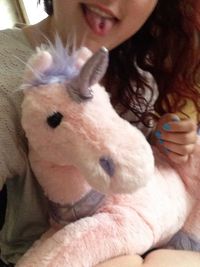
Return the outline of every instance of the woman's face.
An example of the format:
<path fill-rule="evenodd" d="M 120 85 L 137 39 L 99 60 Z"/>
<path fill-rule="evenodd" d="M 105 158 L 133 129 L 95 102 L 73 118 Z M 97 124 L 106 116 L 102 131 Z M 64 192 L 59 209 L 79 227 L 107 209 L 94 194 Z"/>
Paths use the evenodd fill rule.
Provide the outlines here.
<path fill-rule="evenodd" d="M 54 12 L 52 19 L 53 26 L 61 35 L 64 41 L 72 37 L 76 39 L 77 45 L 84 45 L 94 51 L 98 50 L 102 45 L 110 49 L 111 49 L 117 46 L 136 33 L 144 23 L 151 13 L 157 3 L 157 0 L 61 0 L 53 0 Z"/>

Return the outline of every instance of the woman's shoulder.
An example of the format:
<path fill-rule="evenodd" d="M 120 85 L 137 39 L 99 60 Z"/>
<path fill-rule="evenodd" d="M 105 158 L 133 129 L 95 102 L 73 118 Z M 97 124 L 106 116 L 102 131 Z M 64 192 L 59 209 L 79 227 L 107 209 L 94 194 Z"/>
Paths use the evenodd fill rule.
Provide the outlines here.
<path fill-rule="evenodd" d="M 25 66 L 28 59 L 33 52 L 33 51 L 21 29 L 15 29 L 8 29 L 0 31 L 0 63 L 1 61 L 0 68 L 0 93 L 6 93 L 6 96 L 11 96 L 16 97 L 14 93 L 20 84 Z"/>
<path fill-rule="evenodd" d="M 15 28 L 7 28 L 9 29 L 0 30 L 0 45 L 4 45 L 13 46 L 17 43 L 22 45 L 22 46 L 24 45 L 27 49 L 31 49 L 29 43 L 24 34 L 22 30 L 23 29 Z"/>

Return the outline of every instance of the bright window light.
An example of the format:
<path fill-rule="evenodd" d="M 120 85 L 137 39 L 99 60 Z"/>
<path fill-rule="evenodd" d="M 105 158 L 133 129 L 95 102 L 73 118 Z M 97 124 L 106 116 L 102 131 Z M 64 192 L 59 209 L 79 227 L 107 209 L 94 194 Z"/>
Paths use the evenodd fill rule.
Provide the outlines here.
<path fill-rule="evenodd" d="M 35 0 L 20 0 L 21 5 L 24 12 L 24 15 L 26 19 L 28 24 L 34 24 L 40 21 L 46 17 L 47 17 L 47 15 L 44 10 L 44 7 L 42 3 L 39 5 L 36 3 L 39 1 Z M 41 2 L 43 2 L 42 0 Z"/>
<path fill-rule="evenodd" d="M 12 28 L 14 24 L 15 19 L 16 20 L 15 14 L 16 13 L 12 12 L 12 6 L 9 1 L 8 3 L 6 0 L 0 0 L 0 30 L 8 28 Z"/>

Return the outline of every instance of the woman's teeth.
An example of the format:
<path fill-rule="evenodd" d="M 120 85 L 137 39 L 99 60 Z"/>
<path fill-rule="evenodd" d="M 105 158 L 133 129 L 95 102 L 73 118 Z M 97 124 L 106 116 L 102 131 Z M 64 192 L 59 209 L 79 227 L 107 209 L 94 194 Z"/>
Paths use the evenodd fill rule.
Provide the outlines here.
<path fill-rule="evenodd" d="M 114 19 L 114 17 L 97 8 L 93 6 L 87 6 L 87 8 L 91 11 L 104 18 L 109 19 Z"/>

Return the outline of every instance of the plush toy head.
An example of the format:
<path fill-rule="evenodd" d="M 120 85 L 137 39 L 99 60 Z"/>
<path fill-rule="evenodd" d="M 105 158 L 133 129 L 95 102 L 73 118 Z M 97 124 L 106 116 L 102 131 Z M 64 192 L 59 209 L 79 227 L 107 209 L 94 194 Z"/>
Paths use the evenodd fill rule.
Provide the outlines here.
<path fill-rule="evenodd" d="M 82 53 L 74 53 L 70 56 L 67 50 L 60 44 L 55 47 L 51 47 L 46 50 L 41 48 L 28 62 L 22 87 L 24 91 L 24 99 L 22 107 L 22 124 L 29 142 L 30 149 L 35 151 L 40 159 L 48 161 L 59 166 L 72 165 L 78 168 L 90 185 L 96 189 L 103 192 L 131 192 L 146 184 L 150 175 L 153 171 L 154 167 L 153 155 L 151 149 L 142 133 L 126 121 L 119 117 L 111 105 L 109 96 L 104 87 L 98 84 L 105 72 L 108 64 L 108 52 L 104 47 L 99 51 L 90 57 L 81 68 L 79 63 L 87 57 L 88 50 L 83 48 Z"/>

